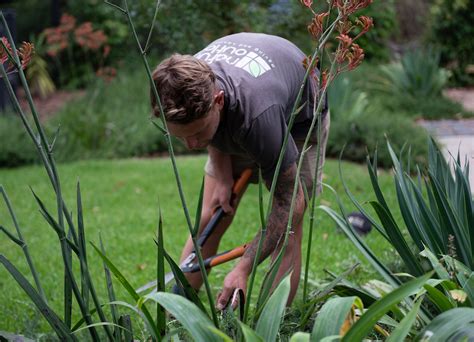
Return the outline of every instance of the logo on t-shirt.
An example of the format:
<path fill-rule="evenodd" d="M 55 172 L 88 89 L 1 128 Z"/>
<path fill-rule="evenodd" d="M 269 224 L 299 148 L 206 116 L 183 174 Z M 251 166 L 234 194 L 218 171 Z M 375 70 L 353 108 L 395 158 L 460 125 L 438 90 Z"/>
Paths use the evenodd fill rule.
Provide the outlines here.
<path fill-rule="evenodd" d="M 245 44 L 239 44 L 231 42 L 220 42 L 217 44 L 213 44 L 196 54 L 195 57 L 204 61 L 209 64 L 220 61 L 244 70 L 254 77 L 256 78 L 275 67 L 272 60 L 261 50 Z"/>

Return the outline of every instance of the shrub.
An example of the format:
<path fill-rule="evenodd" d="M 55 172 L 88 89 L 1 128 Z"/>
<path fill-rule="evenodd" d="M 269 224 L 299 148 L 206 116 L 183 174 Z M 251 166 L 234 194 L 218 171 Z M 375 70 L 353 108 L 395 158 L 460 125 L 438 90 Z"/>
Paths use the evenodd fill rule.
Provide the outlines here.
<path fill-rule="evenodd" d="M 386 112 L 392 112 L 406 117 L 430 119 L 471 117 L 472 113 L 464 110 L 462 105 L 442 95 L 442 91 L 446 84 L 449 72 L 439 66 L 439 53 L 432 49 L 413 50 L 404 55 L 400 62 L 384 65 L 370 70 L 366 67 L 357 72 L 357 86 L 368 93 L 371 100 L 372 105 Z"/>
<path fill-rule="evenodd" d="M 407 300 L 406 304 L 413 307 L 408 311 L 415 311 L 409 325 L 415 327 L 416 313 L 419 309 L 419 323 L 422 328 L 415 340 L 436 340 L 443 341 L 470 340 L 474 335 L 473 329 L 466 329 L 465 324 L 472 324 L 474 308 L 473 238 L 472 224 L 474 217 L 473 200 L 469 183 L 469 164 L 461 168 L 459 158 L 448 163 L 434 141 L 429 141 L 429 167 L 419 172 L 417 179 L 411 178 L 404 164 L 387 143 L 393 163 L 394 184 L 396 189 L 399 208 L 403 223 L 395 219 L 394 207 L 388 206 L 377 173 L 377 155 L 367 162 L 368 172 L 372 183 L 374 200 L 363 198 L 370 205 L 377 216 L 377 220 L 356 198 L 345 184 L 344 190 L 355 206 L 363 213 L 376 229 L 391 245 L 408 271 L 390 271 L 356 233 L 346 218 L 347 211 L 338 197 L 340 213 L 326 206 L 319 207 L 327 213 L 388 283 L 399 290 L 407 285 L 407 279 L 424 274 L 428 268 L 433 270 L 429 273 L 436 278 L 427 281 L 413 299 L 417 304 Z M 391 340 L 406 340 L 398 334 L 402 324 L 391 333 Z M 382 297 L 382 301 L 391 296 L 393 292 Z M 425 295 L 425 300 L 418 300 L 421 294 Z M 471 315 L 465 321 L 462 315 Z"/>
<path fill-rule="evenodd" d="M 163 2 L 158 15 L 159 25 L 154 43 L 155 48 L 159 46 L 161 51 L 187 53 L 195 53 L 201 49 L 208 43 L 217 38 L 226 35 L 243 31 L 270 32 L 266 24 L 267 9 L 273 1 L 267 0 L 252 1 L 248 0 L 232 0 L 224 1 L 202 0 L 198 2 L 191 1 Z"/>
<path fill-rule="evenodd" d="M 456 119 L 466 117 L 472 117 L 473 113 L 465 110 L 461 104 L 441 95 L 437 97 L 432 98 L 427 101 L 423 98 L 404 97 L 396 94 L 385 94 L 382 96 L 373 96 L 373 101 L 378 107 L 383 108 L 387 111 L 395 113 L 401 116 L 416 118 L 421 118 L 429 120 L 450 119 Z"/>
<path fill-rule="evenodd" d="M 377 175 L 377 153 L 367 164 L 375 199 L 368 201 L 377 215 L 378 221 L 355 198 L 349 189 L 344 185 L 345 192 L 357 208 L 363 213 L 376 229 L 391 245 L 397 252 L 409 273 L 414 276 L 419 276 L 425 273 L 427 269 L 433 269 L 439 280 L 425 286 L 430 302 L 435 305 L 430 310 L 433 316 L 450 309 L 467 306 L 474 307 L 474 276 L 472 271 L 474 266 L 472 243 L 474 236 L 472 225 L 474 219 L 473 202 L 469 180 L 469 163 L 461 167 L 460 156 L 447 162 L 441 151 L 434 141 L 429 140 L 429 167 L 419 169 L 417 179 L 413 179 L 407 172 L 404 162 L 387 143 L 393 163 L 394 184 L 397 192 L 398 208 L 403 221 L 399 222 L 395 218 L 395 208 L 388 206 Z M 400 277 L 400 270 L 390 271 L 360 238 L 359 239 L 344 218 L 345 208 L 340 204 L 342 216 L 328 207 L 322 207 L 338 224 L 344 232 L 390 284 L 399 285 L 405 280 Z"/>
<path fill-rule="evenodd" d="M 364 49 L 366 59 L 380 61 L 389 60 L 390 52 L 387 44 L 388 38 L 398 31 L 394 4 L 394 0 L 387 0 L 385 1 L 376 1 L 366 8 L 360 11 L 360 15 L 372 17 L 374 21 L 374 26 L 366 35 L 362 36 L 358 42 Z M 269 7 L 267 31 L 285 38 L 293 42 L 304 51 L 312 51 L 311 41 L 307 40 L 307 27 L 311 20 L 311 16 L 298 1 L 278 1 Z M 322 9 L 325 5 L 325 2 L 315 2 L 314 6 L 318 9 Z"/>
<path fill-rule="evenodd" d="M 413 158 L 420 163 L 425 164 L 427 148 L 426 143 L 427 133 L 399 109 L 400 104 L 387 110 L 385 106 L 386 95 L 375 101 L 373 94 L 369 97 L 368 92 L 361 76 L 365 73 L 366 68 L 336 79 L 331 85 L 329 91 L 329 104 L 331 112 L 331 126 L 326 154 L 329 156 L 338 158 L 345 145 L 345 151 L 343 159 L 359 162 L 364 162 L 368 151 L 374 151 L 377 146 L 381 147 L 379 153 L 379 162 L 382 167 L 387 167 L 391 165 L 391 159 L 387 149 L 383 148 L 387 136 L 395 147 L 400 150 L 406 142 L 411 146 Z M 395 101 L 400 98 L 395 97 Z"/>
<path fill-rule="evenodd" d="M 91 22 L 78 23 L 75 17 L 67 14 L 63 14 L 59 26 L 45 29 L 43 33 L 46 39 L 46 53 L 54 60 L 56 67 L 56 73 L 59 79 L 59 84 L 69 86 L 75 88 L 82 87 L 91 81 L 94 77 L 94 73 L 105 65 L 108 56 L 110 52 L 110 45 L 107 44 L 108 38 L 102 30 L 94 28 Z"/>
<path fill-rule="evenodd" d="M 426 164 L 427 149 L 426 145 L 427 135 L 426 131 L 422 128 L 416 125 L 411 119 L 398 115 L 385 112 L 370 111 L 362 115 L 355 120 L 333 120 L 331 123 L 331 131 L 329 135 L 326 156 L 338 158 L 344 147 L 343 159 L 359 162 L 365 162 L 368 151 L 372 152 L 378 147 L 378 154 L 379 166 L 386 167 L 391 167 L 391 159 L 387 149 L 384 148 L 386 137 L 388 137 L 395 149 L 399 151 L 406 145 L 410 147 L 413 160 L 420 164 Z"/>
<path fill-rule="evenodd" d="M 57 141 L 58 149 L 57 156 L 59 161 L 89 158 L 118 158 L 150 155 L 168 151 L 163 136 L 151 122 L 146 113 L 151 113 L 148 95 L 148 84 L 142 81 L 146 77 L 142 73 L 125 70 L 115 80 L 107 84 L 99 79 L 85 97 L 77 100 L 69 104 L 48 122 L 48 128 L 51 134 L 60 126 L 60 134 Z M 175 151 L 179 153 L 185 151 L 184 146 L 179 142 L 175 140 Z"/>
<path fill-rule="evenodd" d="M 19 118 L 14 113 L 7 112 L 0 116 L 0 137 L 2 137 L 0 145 L 0 167 L 14 167 L 35 162 L 38 161 L 37 153 L 28 139 L 27 135 Z"/>
<path fill-rule="evenodd" d="M 367 92 L 361 90 L 351 76 L 352 74 L 338 76 L 330 86 L 328 92 L 328 100 L 330 105 L 331 117 L 332 121 L 347 120 L 355 120 L 362 116 L 367 110 L 369 103 Z"/>
<path fill-rule="evenodd" d="M 424 50 L 420 49 L 409 51 L 403 56 L 400 62 L 381 66 L 381 69 L 383 78 L 381 82 L 382 89 L 389 93 L 395 93 L 399 96 L 425 99 L 439 96 L 447 81 L 449 76 L 449 72 L 439 67 L 440 56 L 439 52 L 429 48 Z"/>
<path fill-rule="evenodd" d="M 474 74 L 468 70 L 469 64 L 473 64 L 474 58 L 474 44 L 472 44 L 472 38 L 474 35 L 474 27 L 472 24 L 474 21 L 474 2 L 469 0 L 435 0 L 431 9 L 431 31 L 429 35 L 429 41 L 437 45 L 441 51 L 442 63 L 448 68 L 453 71 L 453 80 L 456 84 L 463 85 L 474 85 Z"/>

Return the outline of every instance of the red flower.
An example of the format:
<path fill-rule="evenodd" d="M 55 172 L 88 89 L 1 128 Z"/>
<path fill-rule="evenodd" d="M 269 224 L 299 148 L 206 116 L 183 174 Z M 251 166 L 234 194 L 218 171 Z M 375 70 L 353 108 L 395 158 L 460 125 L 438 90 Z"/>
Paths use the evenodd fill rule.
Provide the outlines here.
<path fill-rule="evenodd" d="M 103 58 L 107 58 L 107 57 L 110 53 L 111 48 L 110 45 L 105 45 L 103 49 Z"/>
<path fill-rule="evenodd" d="M 321 73 L 321 89 L 324 89 L 326 87 L 328 80 L 328 72 L 329 71 L 325 70 Z"/>
<path fill-rule="evenodd" d="M 351 48 L 352 52 L 349 56 L 348 60 L 349 62 L 348 66 L 350 71 L 358 67 L 362 62 L 365 56 L 363 50 L 359 45 L 354 43 Z"/>
<path fill-rule="evenodd" d="M 362 30 L 361 34 L 368 32 L 373 25 L 373 19 L 370 17 L 364 16 L 360 16 L 357 21 L 357 24 L 359 24 L 362 26 Z"/>
<path fill-rule="evenodd" d="M 27 42 L 23 42 L 19 49 L 18 50 L 18 54 L 20 58 L 21 64 L 21 69 L 25 69 L 28 64 L 29 64 L 34 53 L 34 47 L 32 43 Z"/>
<path fill-rule="evenodd" d="M 309 8 L 311 8 L 313 1 L 311 0 L 301 0 L 301 3 L 305 6 Z"/>
<path fill-rule="evenodd" d="M 1 37 L 1 42 L 2 40 L 3 45 L 0 45 L 0 63 L 4 64 L 6 62 L 10 59 L 9 58 L 7 51 L 11 54 L 10 55 L 12 54 L 12 49 L 8 40 L 6 37 Z"/>
<path fill-rule="evenodd" d="M 353 25 L 351 21 L 349 20 L 341 20 L 336 23 L 337 31 L 341 34 L 348 35 L 351 30 L 353 29 Z"/>
<path fill-rule="evenodd" d="M 66 13 L 65 13 L 61 16 L 60 21 L 60 27 L 63 32 L 68 32 L 73 30 L 75 26 L 76 22 L 76 18 Z"/>
<path fill-rule="evenodd" d="M 308 27 L 308 30 L 313 37 L 317 40 L 319 39 L 323 32 L 323 28 L 324 18 L 330 13 L 326 12 L 322 12 L 324 13 L 317 14 L 313 17 L 312 22 Z"/>
<path fill-rule="evenodd" d="M 348 35 L 344 34 L 341 34 L 337 36 L 336 39 L 338 39 L 342 45 L 343 48 L 349 48 L 353 41 Z"/>
<path fill-rule="evenodd" d="M 371 4 L 374 0 L 350 0 L 346 2 L 347 1 L 341 0 L 335 0 L 333 4 L 333 7 L 337 7 L 344 17 L 346 17 L 361 9 L 366 7 Z"/>

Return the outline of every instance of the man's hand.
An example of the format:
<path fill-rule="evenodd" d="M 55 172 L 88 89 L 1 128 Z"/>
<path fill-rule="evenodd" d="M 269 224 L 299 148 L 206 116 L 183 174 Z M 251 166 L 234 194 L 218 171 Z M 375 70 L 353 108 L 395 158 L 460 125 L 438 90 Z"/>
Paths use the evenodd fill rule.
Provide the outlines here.
<path fill-rule="evenodd" d="M 231 159 L 229 155 L 221 152 L 211 146 L 208 146 L 208 152 L 214 171 L 213 177 L 215 178 L 216 182 L 215 188 L 213 192 L 210 207 L 215 208 L 220 206 L 226 214 L 233 215 L 235 211 L 234 204 L 231 203 L 232 189 L 234 181 L 232 174 L 232 168 Z"/>
<path fill-rule="evenodd" d="M 241 268 L 237 266 L 227 275 L 224 281 L 222 291 L 218 294 L 216 302 L 216 306 L 218 310 L 224 310 L 231 300 L 230 304 L 234 310 L 237 307 L 238 301 L 237 296 L 235 296 L 236 290 L 240 289 L 244 292 L 244 298 L 246 294 L 247 281 L 248 277 L 248 272 Z M 244 303 L 240 303 L 241 305 Z"/>
<path fill-rule="evenodd" d="M 211 204 L 211 208 L 219 207 L 220 205 L 226 214 L 230 215 L 234 215 L 235 209 L 233 206 L 235 204 L 231 203 L 232 198 L 232 187 L 234 182 L 232 176 L 228 177 L 220 177 L 216 179 L 216 183 L 212 197 Z"/>

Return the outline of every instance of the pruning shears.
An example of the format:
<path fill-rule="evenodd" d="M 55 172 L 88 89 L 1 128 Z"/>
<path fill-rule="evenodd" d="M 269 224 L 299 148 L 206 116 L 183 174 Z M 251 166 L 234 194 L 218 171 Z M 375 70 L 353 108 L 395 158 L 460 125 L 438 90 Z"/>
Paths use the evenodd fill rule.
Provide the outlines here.
<path fill-rule="evenodd" d="M 215 255 L 205 259 L 204 264 L 206 268 L 210 268 L 240 257 L 244 254 L 248 244 L 244 244 L 232 249 Z M 226 215 L 222 207 L 218 207 L 215 211 L 209 222 L 203 230 L 197 242 L 198 246 L 202 247 L 218 225 L 222 218 Z M 252 169 L 245 169 L 240 176 L 235 182 L 232 189 L 232 197 L 240 196 L 245 189 L 252 173 Z M 197 252 L 193 251 L 180 263 L 180 268 L 183 273 L 192 273 L 200 271 L 200 267 L 199 263 L 195 261 Z M 157 286 L 157 280 L 154 280 L 135 290 L 140 293 Z M 175 278 L 173 272 L 170 272 L 165 275 L 165 284 L 167 284 Z"/>

